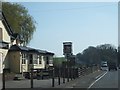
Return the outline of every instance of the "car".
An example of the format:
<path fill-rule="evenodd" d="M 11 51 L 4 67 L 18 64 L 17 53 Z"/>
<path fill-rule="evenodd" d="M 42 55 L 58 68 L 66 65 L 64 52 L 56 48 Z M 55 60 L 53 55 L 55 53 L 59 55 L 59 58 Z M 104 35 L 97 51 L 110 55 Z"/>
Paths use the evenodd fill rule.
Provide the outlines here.
<path fill-rule="evenodd" d="M 106 71 L 108 70 L 108 66 L 106 65 L 102 65 L 101 68 L 101 70 Z"/>
<path fill-rule="evenodd" d="M 108 70 L 108 66 L 106 61 L 102 61 L 101 64 L 101 69 L 100 67 L 101 70 L 106 71 Z"/>
<path fill-rule="evenodd" d="M 118 69 L 120 69 L 120 65 L 118 65 Z"/>
<path fill-rule="evenodd" d="M 117 72 L 117 65 L 115 63 L 111 63 L 112 64 L 109 64 L 108 68 L 109 72 L 111 70 L 116 70 Z"/>

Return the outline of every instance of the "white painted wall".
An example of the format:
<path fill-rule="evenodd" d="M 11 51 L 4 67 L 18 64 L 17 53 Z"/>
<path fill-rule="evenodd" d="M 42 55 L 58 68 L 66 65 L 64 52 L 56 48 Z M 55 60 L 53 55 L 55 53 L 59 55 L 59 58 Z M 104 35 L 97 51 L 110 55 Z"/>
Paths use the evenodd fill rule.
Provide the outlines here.
<path fill-rule="evenodd" d="M 4 68 L 8 68 L 9 66 L 8 59 L 7 61 L 8 57 L 7 59 L 8 49 L 0 49 L 0 53 L 1 53 L 2 53 L 2 57 L 1 54 L 0 55 L 0 73 L 4 72 L 2 71 L 1 70 Z M 1 20 L 0 21 L 0 28 L 2 28 L 3 41 L 5 42 L 10 43 L 10 37 L 8 33 Z"/>
<path fill-rule="evenodd" d="M 4 72 L 2 71 L 1 70 L 3 70 L 3 68 L 9 68 L 8 55 L 7 57 L 8 51 L 7 49 L 0 49 L 0 69 L 0 73 Z"/>
<path fill-rule="evenodd" d="M 0 21 L 0 28 L 2 28 L 3 32 L 3 41 L 10 43 L 10 37 L 8 33 L 3 24 L 1 20 Z"/>
<path fill-rule="evenodd" d="M 3 70 L 2 65 L 2 60 L 3 62 L 2 56 L 3 58 L 2 52 L 0 52 L 0 73 L 4 73 L 3 72 L 2 68 Z"/>

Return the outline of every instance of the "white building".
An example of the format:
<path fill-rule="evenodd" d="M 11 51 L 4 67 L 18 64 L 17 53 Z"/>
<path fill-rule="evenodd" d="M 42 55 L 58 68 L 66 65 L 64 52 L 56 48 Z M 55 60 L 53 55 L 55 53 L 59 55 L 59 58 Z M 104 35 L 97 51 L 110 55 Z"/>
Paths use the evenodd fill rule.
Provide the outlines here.
<path fill-rule="evenodd" d="M 8 50 L 10 46 L 13 33 L 8 23 L 7 22 L 7 21 L 3 13 L 1 11 L 0 14 L 1 15 L 0 18 L 1 16 L 0 23 L 0 73 L 4 72 L 3 71 L 3 68 L 6 68 L 4 67 L 9 68 L 9 64 L 7 59 L 8 59 L 7 55 L 8 57 Z"/>

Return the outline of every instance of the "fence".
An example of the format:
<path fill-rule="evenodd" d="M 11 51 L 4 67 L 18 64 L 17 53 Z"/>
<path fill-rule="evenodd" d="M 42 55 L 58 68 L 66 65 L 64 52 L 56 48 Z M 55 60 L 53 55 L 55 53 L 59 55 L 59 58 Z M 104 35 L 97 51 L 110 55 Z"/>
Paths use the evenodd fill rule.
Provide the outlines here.
<path fill-rule="evenodd" d="M 97 66 L 93 66 L 91 67 L 83 67 L 75 68 L 71 67 L 67 68 L 64 67 L 60 68 L 53 68 L 45 70 L 37 69 L 38 70 L 34 69 L 31 69 L 30 73 L 27 73 L 23 76 L 25 77 L 24 79 L 20 79 L 20 80 L 14 75 L 16 74 L 12 74 L 12 75 L 8 72 L 7 71 L 9 70 L 4 69 L 3 72 L 2 83 L 3 81 L 3 90 L 5 90 L 7 88 L 46 88 L 55 87 L 56 85 L 60 85 L 70 81 L 71 80 L 75 80 L 73 79 L 80 78 L 82 76 L 84 76 L 94 72 L 98 70 L 100 68 Z"/>

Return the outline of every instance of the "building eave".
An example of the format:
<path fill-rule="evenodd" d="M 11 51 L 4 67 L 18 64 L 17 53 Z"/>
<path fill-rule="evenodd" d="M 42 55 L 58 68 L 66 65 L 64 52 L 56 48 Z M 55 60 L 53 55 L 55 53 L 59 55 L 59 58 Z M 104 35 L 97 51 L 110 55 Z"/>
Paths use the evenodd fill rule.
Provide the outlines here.
<path fill-rule="evenodd" d="M 10 36 L 14 35 L 13 34 L 12 28 L 10 26 L 3 12 L 1 12 L 2 14 L 2 22 L 4 25 L 9 35 Z"/>

